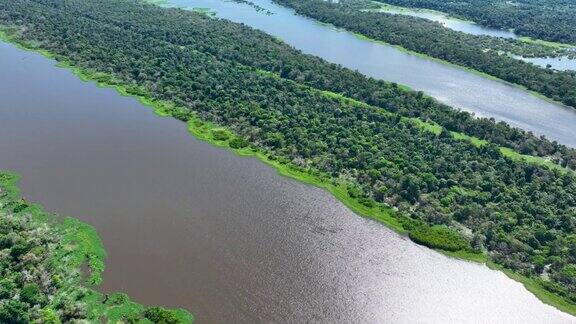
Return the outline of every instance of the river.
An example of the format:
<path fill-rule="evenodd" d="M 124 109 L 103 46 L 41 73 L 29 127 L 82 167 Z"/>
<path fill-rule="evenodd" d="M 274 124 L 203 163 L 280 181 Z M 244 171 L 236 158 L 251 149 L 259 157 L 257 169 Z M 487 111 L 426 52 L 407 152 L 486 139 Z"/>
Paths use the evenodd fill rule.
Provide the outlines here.
<path fill-rule="evenodd" d="M 473 112 L 478 116 L 491 117 L 547 137 L 564 144 L 576 147 L 576 139 L 573 128 L 576 123 L 576 110 L 538 98 L 519 88 L 500 81 L 491 80 L 456 67 L 405 52 L 394 47 L 359 38 L 352 34 L 295 14 L 293 10 L 278 5 L 268 0 L 253 0 L 254 3 L 275 13 L 267 16 L 264 12 L 258 12 L 251 6 L 230 1 L 214 0 L 168 0 L 169 5 L 185 8 L 210 8 L 216 11 L 217 16 L 223 18 L 242 23 L 264 31 L 281 39 L 306 53 L 316 55 L 334 63 L 356 70 L 369 76 L 407 85 L 417 90 L 421 90 L 441 101 L 454 107 Z"/>
<path fill-rule="evenodd" d="M 107 292 L 122 290 L 141 303 L 187 308 L 197 316 L 199 323 L 310 322 L 393 322 L 397 323 L 476 322 L 570 323 L 576 319 L 541 302 L 520 284 L 482 265 L 452 259 L 418 245 L 375 222 L 358 217 L 324 191 L 280 176 L 274 170 L 253 158 L 243 158 L 195 139 L 187 133 L 185 124 L 171 118 L 160 118 L 133 98 L 120 96 L 114 90 L 81 81 L 68 70 L 56 67 L 54 61 L 0 42 L 0 167 L 23 175 L 20 185 L 26 199 L 43 204 L 48 210 L 77 217 L 96 227 L 108 253 L 102 289 Z"/>

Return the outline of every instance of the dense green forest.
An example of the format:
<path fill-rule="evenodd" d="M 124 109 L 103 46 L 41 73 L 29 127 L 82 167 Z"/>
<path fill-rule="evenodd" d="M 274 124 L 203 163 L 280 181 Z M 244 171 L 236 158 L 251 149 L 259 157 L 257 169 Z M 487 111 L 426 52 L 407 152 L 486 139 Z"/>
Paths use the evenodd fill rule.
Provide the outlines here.
<path fill-rule="evenodd" d="M 415 17 L 358 10 L 357 5 L 347 5 L 351 2 L 330 3 L 322 0 L 273 0 L 277 3 L 294 8 L 298 13 L 366 36 L 373 39 L 379 40 L 455 64 L 476 70 L 525 87 L 555 100 L 576 108 L 576 71 L 556 71 L 540 67 L 514 58 L 505 53 L 500 53 L 484 46 L 490 42 L 484 41 L 488 36 L 471 35 L 445 28 L 439 23 Z"/>
<path fill-rule="evenodd" d="M 381 2 L 408 7 L 432 9 L 442 11 L 462 18 L 471 20 L 486 26 L 507 29 L 513 29 L 517 34 L 556 42 L 576 44 L 576 2 L 569 0 L 519 0 L 515 1 L 497 0 L 461 0 L 455 1 L 433 0 L 376 0 Z"/>
<path fill-rule="evenodd" d="M 118 293 L 107 295 L 101 294 L 93 289 L 101 280 L 101 274 L 103 270 L 105 253 L 96 232 L 88 225 L 71 218 L 62 218 L 48 213 L 36 204 L 32 204 L 21 198 L 15 185 L 18 176 L 0 170 L 0 323 L 39 323 L 52 324 L 85 320 L 96 322 L 103 320 L 114 323 L 120 320 L 126 323 L 142 322 L 147 323 L 190 323 L 194 318 L 184 310 L 170 310 L 159 307 L 145 307 L 130 301 L 126 294 Z M 83 273 L 81 266 L 88 264 L 89 273 Z"/>
<path fill-rule="evenodd" d="M 414 241 L 436 248 L 452 251 L 484 252 L 495 262 L 537 281 L 551 291 L 576 304 L 576 178 L 573 171 L 530 163 L 503 155 L 499 146 L 506 146 L 526 154 L 547 156 L 574 169 L 575 165 L 573 150 L 489 119 L 478 119 L 440 104 L 418 92 L 407 91 L 396 85 L 372 79 L 297 51 L 271 36 L 245 26 L 180 9 L 159 7 L 134 0 L 5 0 L 0 3 L 0 22 L 11 39 L 28 47 L 48 51 L 61 61 L 80 69 L 94 79 L 109 85 L 121 85 L 131 94 L 166 103 L 165 112 L 198 128 L 205 122 L 215 123 L 234 132 L 213 131 L 213 140 L 237 148 L 250 148 L 278 163 L 319 177 L 345 188 L 348 195 L 369 208 L 392 210 L 394 216 Z M 486 139 L 485 145 L 462 139 L 451 130 Z"/>

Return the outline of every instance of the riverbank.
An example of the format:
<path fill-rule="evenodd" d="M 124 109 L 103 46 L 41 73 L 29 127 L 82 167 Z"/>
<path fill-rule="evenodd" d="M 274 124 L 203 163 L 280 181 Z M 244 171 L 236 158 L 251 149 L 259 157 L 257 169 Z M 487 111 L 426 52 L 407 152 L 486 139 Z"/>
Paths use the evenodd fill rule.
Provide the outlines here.
<path fill-rule="evenodd" d="M 364 216 L 376 219 L 400 232 L 407 232 L 406 225 L 399 221 L 394 212 L 383 205 L 368 206 L 370 202 L 362 202 L 358 199 L 350 196 L 341 183 L 333 182 L 328 176 L 320 174 L 311 174 L 309 170 L 301 170 L 279 162 L 272 157 L 266 155 L 261 151 L 246 146 L 234 148 L 232 144 L 237 137 L 231 132 L 216 125 L 202 122 L 195 116 L 187 115 L 185 109 L 176 107 L 169 103 L 150 100 L 148 96 L 136 87 L 125 88 L 114 78 L 104 74 L 79 70 L 65 63 L 59 65 L 70 68 L 83 79 L 98 81 L 100 86 L 108 86 L 116 88 L 122 94 L 137 97 L 145 104 L 153 107 L 159 115 L 175 117 L 187 121 L 192 134 L 218 146 L 230 148 L 241 155 L 255 156 L 279 170 L 282 174 L 325 189 L 332 193 L 355 212 Z"/>
<path fill-rule="evenodd" d="M 150 322 L 154 315 L 161 314 L 175 319 L 180 323 L 192 323 L 194 318 L 190 313 L 183 309 L 169 310 L 157 307 L 147 307 L 130 300 L 126 294 L 116 293 L 105 295 L 96 290 L 102 281 L 102 274 L 104 270 L 106 254 L 102 243 L 96 231 L 93 227 L 74 218 L 57 216 L 45 211 L 41 205 L 28 202 L 20 196 L 20 192 L 17 184 L 21 176 L 9 172 L 0 170 L 0 213 L 3 222 L 13 218 L 17 221 L 25 221 L 30 230 L 36 231 L 44 240 L 56 242 L 46 245 L 44 254 L 49 255 L 47 261 L 51 266 L 46 271 L 52 271 L 51 288 L 44 288 L 49 292 L 38 291 L 35 299 L 29 298 L 24 301 L 28 304 L 44 303 L 42 314 L 44 322 L 48 317 L 57 321 L 49 323 L 59 323 L 58 317 L 63 316 L 60 312 L 66 312 L 62 305 L 75 304 L 78 309 L 74 316 L 79 316 L 91 321 L 105 320 L 112 323 L 124 320 L 132 319 Z M 51 298 L 46 303 L 42 300 L 43 293 L 50 294 Z M 35 253 L 42 246 L 31 246 L 31 253 Z M 12 232 L 13 235 L 21 235 L 17 232 Z M 35 284 L 28 283 L 28 287 Z M 8 272 L 6 278 L 10 277 Z"/>

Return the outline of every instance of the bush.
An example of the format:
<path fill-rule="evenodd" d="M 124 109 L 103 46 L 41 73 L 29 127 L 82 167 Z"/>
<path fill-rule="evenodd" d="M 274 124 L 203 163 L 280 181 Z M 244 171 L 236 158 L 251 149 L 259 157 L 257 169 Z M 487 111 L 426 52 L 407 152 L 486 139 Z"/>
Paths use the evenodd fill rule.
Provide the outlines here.
<path fill-rule="evenodd" d="M 116 292 L 116 293 L 111 294 L 108 299 L 107 304 L 112 305 L 121 305 L 128 302 L 129 300 L 129 298 L 127 294 L 121 293 Z"/>
<path fill-rule="evenodd" d="M 61 322 L 56 312 L 50 308 L 46 308 L 42 310 L 42 317 L 41 322 L 44 324 L 60 324 Z"/>
<path fill-rule="evenodd" d="M 28 309 L 25 304 L 19 301 L 15 300 L 10 300 L 0 305 L 0 323 L 12 323 L 16 324 L 21 323 L 29 323 L 30 319 L 28 313 Z"/>
<path fill-rule="evenodd" d="M 40 304 L 42 301 L 42 296 L 40 290 L 36 284 L 29 284 L 25 286 L 24 286 L 22 290 L 21 291 L 21 300 L 31 305 Z"/>
<path fill-rule="evenodd" d="M 409 232 L 409 237 L 415 242 L 422 245 L 437 249 L 440 249 L 450 251 L 470 250 L 470 243 L 465 239 L 456 231 L 445 226 L 437 225 L 432 227 L 426 226 L 420 226 Z"/>
<path fill-rule="evenodd" d="M 373 200 L 369 198 L 362 197 L 361 199 L 360 197 L 358 201 L 363 205 L 367 207 L 372 208 L 376 205 L 375 204 Z"/>
<path fill-rule="evenodd" d="M 213 130 L 212 133 L 213 139 L 217 141 L 223 141 L 228 140 L 230 136 L 223 130 Z"/>
<path fill-rule="evenodd" d="M 22 204 L 20 204 L 13 209 L 13 212 L 16 214 L 22 211 L 28 207 L 28 205 L 24 203 Z"/>
<path fill-rule="evenodd" d="M 19 244 L 14 245 L 11 249 L 10 254 L 14 260 L 16 260 L 21 256 L 27 253 L 30 249 L 31 248 L 27 245 L 19 243 Z"/>
<path fill-rule="evenodd" d="M 231 140 L 229 144 L 231 148 L 236 149 L 240 149 L 245 147 L 248 146 L 249 143 L 245 140 L 241 138 L 235 138 Z"/>
<path fill-rule="evenodd" d="M 180 322 L 174 311 L 168 310 L 161 307 L 150 307 L 145 312 L 145 317 L 153 322 L 157 324 L 176 324 Z"/>

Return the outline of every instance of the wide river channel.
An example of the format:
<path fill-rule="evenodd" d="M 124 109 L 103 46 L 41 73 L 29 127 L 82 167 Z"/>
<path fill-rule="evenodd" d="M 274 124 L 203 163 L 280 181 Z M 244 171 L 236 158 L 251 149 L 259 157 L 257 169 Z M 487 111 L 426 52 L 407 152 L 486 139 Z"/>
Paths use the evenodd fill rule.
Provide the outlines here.
<path fill-rule="evenodd" d="M 100 234 L 108 254 L 102 289 L 107 292 L 122 290 L 141 303 L 187 308 L 197 316 L 199 323 L 322 322 L 466 323 L 470 322 L 569 323 L 576 319 L 541 302 L 520 284 L 482 265 L 456 260 L 415 244 L 377 223 L 357 216 L 326 192 L 277 175 L 274 170 L 253 158 L 243 158 L 195 139 L 187 133 L 185 124 L 174 119 L 159 117 L 133 98 L 119 96 L 114 90 L 82 82 L 68 70 L 56 67 L 54 61 L 0 42 L 0 168 L 16 171 L 22 175 L 21 187 L 26 198 L 43 204 L 48 210 L 77 217 L 95 226 Z"/>

